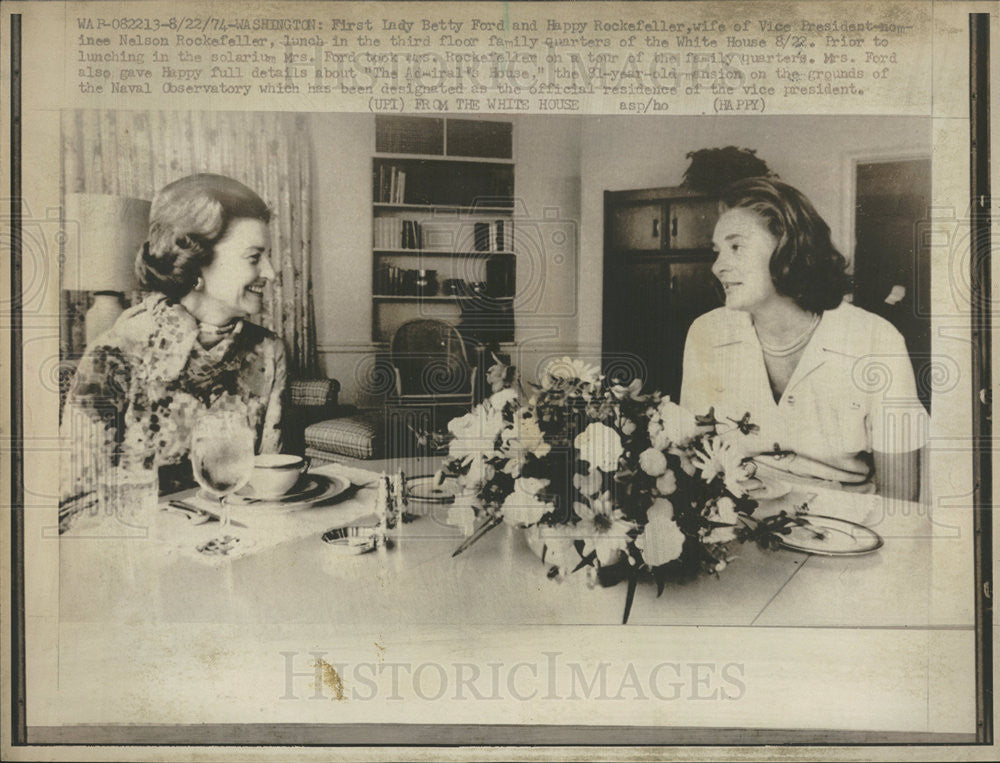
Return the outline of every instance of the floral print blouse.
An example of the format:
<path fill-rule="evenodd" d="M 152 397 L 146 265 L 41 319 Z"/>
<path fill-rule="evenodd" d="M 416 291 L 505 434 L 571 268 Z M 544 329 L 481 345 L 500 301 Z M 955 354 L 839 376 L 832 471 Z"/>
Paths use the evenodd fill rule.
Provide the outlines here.
<path fill-rule="evenodd" d="M 110 330 L 85 351 L 71 386 L 62 418 L 62 435 L 70 457 L 63 462 L 61 528 L 65 530 L 85 504 L 82 497 L 94 495 L 102 472 L 119 463 L 160 467 L 182 464 L 188 457 L 192 429 L 199 417 L 208 411 L 236 411 L 245 415 L 256 435 L 256 452 L 279 452 L 281 448 L 281 416 L 286 384 L 286 361 L 283 343 L 272 332 L 243 320 L 217 344 L 207 349 L 198 341 L 199 323 L 182 305 L 156 294 L 125 312 Z"/>

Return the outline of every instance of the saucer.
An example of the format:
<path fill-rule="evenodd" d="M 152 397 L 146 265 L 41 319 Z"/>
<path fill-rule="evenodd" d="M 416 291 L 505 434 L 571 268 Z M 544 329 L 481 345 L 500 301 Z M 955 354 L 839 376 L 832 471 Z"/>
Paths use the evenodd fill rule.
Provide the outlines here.
<path fill-rule="evenodd" d="M 319 474 L 303 474 L 290 491 L 276 498 L 255 497 L 252 486 L 248 485 L 236 492 L 230 499 L 233 505 L 262 503 L 283 505 L 300 503 L 325 501 L 333 498 L 347 491 L 350 487 L 350 482 L 343 478 L 336 476 L 330 477 Z M 213 500 L 201 490 L 198 496 L 204 499 Z"/>
<path fill-rule="evenodd" d="M 425 475 L 406 479 L 406 496 L 411 501 L 441 504 L 453 503 L 458 492 L 458 487 L 454 479 L 447 479 L 440 485 L 436 484 L 436 475 Z"/>

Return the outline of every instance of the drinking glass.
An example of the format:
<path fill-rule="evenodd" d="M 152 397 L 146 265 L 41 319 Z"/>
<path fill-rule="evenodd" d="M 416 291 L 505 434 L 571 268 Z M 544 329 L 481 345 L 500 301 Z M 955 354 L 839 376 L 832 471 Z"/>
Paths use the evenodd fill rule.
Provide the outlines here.
<path fill-rule="evenodd" d="M 156 469 L 136 462 L 123 459 L 119 465 L 110 469 L 103 475 L 98 486 L 98 498 L 106 516 L 111 517 L 124 528 L 128 528 L 143 535 L 147 533 L 156 514 L 158 505 L 158 477 Z"/>
<path fill-rule="evenodd" d="M 230 512 L 227 497 L 247 484 L 252 474 L 254 463 L 254 435 L 245 416 L 235 412 L 218 412 L 207 414 L 200 418 L 192 432 L 191 459 L 194 476 L 204 490 L 220 501 L 220 528 L 225 533 L 230 529 Z"/>

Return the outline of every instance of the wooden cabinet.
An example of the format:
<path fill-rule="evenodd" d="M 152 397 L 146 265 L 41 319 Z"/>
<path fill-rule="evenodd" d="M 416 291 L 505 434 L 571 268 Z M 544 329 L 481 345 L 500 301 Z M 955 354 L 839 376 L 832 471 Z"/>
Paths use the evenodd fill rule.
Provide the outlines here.
<path fill-rule="evenodd" d="M 606 371 L 627 378 L 642 377 L 645 391 L 659 390 L 676 400 L 679 394 L 684 343 L 689 326 L 698 316 L 723 304 L 711 268 L 714 258 L 710 240 L 718 216 L 716 200 L 677 187 L 605 193 L 604 295 L 603 300 L 603 358 Z"/>
<path fill-rule="evenodd" d="M 658 203 L 639 203 L 637 204 L 615 206 L 610 211 L 609 217 L 612 245 L 617 249 L 631 251 L 660 251 L 664 245 L 663 231 L 664 215 L 664 206 Z"/>
<path fill-rule="evenodd" d="M 376 116 L 376 151 L 372 166 L 373 252 L 372 339 L 377 342 L 386 343 L 403 321 L 423 317 L 439 318 L 459 326 L 466 338 L 492 344 L 513 341 L 515 269 L 513 126 L 510 122 L 443 118 Z"/>
<path fill-rule="evenodd" d="M 666 204 L 665 209 L 669 220 L 667 249 L 672 251 L 685 250 L 704 250 L 707 246 L 710 250 L 713 230 L 718 217 L 718 205 L 716 200 L 703 198 L 673 199 Z"/>

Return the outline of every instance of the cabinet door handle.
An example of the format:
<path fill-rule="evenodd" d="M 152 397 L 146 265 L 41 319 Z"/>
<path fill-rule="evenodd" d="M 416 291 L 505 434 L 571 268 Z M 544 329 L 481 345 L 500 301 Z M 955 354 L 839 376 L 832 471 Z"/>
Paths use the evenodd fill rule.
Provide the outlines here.
<path fill-rule="evenodd" d="M 671 233 L 672 237 L 676 238 L 678 233 L 678 220 L 675 215 L 672 219 L 672 226 Z"/>
<path fill-rule="evenodd" d="M 677 277 L 673 275 L 670 279 L 669 291 L 671 296 L 676 296 L 677 290 Z"/>
<path fill-rule="evenodd" d="M 652 234 L 651 234 L 654 239 L 658 239 L 660 235 L 659 230 L 659 222 L 660 222 L 658 218 L 654 218 L 652 226 Z"/>

